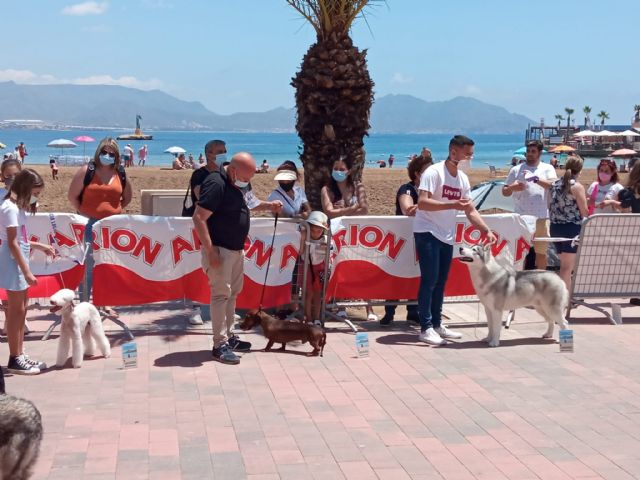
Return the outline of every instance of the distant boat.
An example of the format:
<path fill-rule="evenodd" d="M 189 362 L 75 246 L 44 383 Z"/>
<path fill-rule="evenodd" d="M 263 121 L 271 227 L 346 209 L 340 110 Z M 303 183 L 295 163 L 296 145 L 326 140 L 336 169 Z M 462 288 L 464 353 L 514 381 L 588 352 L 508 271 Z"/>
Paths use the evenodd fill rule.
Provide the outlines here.
<path fill-rule="evenodd" d="M 134 134 L 129 134 L 121 135 L 116 138 L 119 140 L 150 140 L 154 139 L 152 135 L 142 134 L 140 126 L 140 120 L 143 118 L 139 115 L 136 115 L 136 128 Z"/>

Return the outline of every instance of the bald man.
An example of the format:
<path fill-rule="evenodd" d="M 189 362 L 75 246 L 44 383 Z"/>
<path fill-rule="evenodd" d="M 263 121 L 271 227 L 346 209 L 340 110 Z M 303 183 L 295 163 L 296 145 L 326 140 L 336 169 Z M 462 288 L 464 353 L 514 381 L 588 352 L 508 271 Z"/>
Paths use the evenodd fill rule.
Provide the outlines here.
<path fill-rule="evenodd" d="M 202 185 L 199 199 L 193 217 L 194 226 L 201 242 L 202 266 L 209 280 L 211 291 L 210 307 L 213 333 L 213 359 L 228 364 L 238 364 L 240 359 L 235 352 L 249 352 L 251 343 L 242 341 L 231 333 L 235 313 L 236 299 L 243 287 L 244 244 L 249 231 L 249 210 L 242 189 L 247 187 L 255 172 L 256 166 L 255 161 L 249 153 L 241 152 L 233 156 L 229 165 L 214 171 L 209 174 Z"/>

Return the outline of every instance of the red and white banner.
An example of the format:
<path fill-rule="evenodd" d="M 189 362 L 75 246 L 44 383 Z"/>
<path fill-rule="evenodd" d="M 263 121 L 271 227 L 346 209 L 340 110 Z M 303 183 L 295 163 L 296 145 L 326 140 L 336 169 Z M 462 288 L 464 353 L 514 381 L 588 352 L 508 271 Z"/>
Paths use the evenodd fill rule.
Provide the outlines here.
<path fill-rule="evenodd" d="M 29 288 L 29 298 L 45 298 L 63 288 L 75 289 L 80 283 L 84 274 L 84 244 L 83 240 L 84 230 L 87 219 L 80 215 L 61 213 L 55 214 L 39 213 L 35 215 L 27 215 L 27 231 L 32 241 L 53 245 L 56 250 L 57 255 L 53 260 L 40 251 L 32 250 L 29 261 L 31 271 L 38 279 L 37 285 Z M 0 299 L 6 299 L 6 292 L 0 289 Z"/>
<path fill-rule="evenodd" d="M 413 217 L 343 217 L 332 220 L 331 226 L 335 248 L 331 275 L 326 298 L 355 299 L 417 299 L 420 273 L 413 235 Z M 498 238 L 498 242 L 493 246 L 493 253 L 499 261 L 520 268 L 529 251 L 535 228 L 535 219 L 514 214 L 483 215 L 485 221 Z M 471 225 L 465 216 L 458 216 L 455 232 L 454 257 L 445 290 L 445 297 L 473 295 L 474 291 L 466 265 L 455 258 L 459 256 L 458 246 L 477 244 L 482 238 L 480 231 Z"/>
<path fill-rule="evenodd" d="M 95 264 L 93 280 L 93 300 L 96 305 L 134 305 L 185 298 L 202 303 L 209 303 L 210 293 L 208 280 L 201 267 L 200 244 L 190 218 L 129 215 L 119 215 L 104 219 L 94 225 L 94 252 Z M 296 222 L 281 219 L 278 223 L 264 297 L 263 306 L 268 307 L 289 303 L 291 298 L 291 283 L 300 243 L 300 235 Z M 250 233 L 245 244 L 244 287 L 238 299 L 238 308 L 253 308 L 259 306 L 268 261 L 271 254 L 271 243 L 274 230 L 274 220 L 266 218 L 251 219 Z"/>

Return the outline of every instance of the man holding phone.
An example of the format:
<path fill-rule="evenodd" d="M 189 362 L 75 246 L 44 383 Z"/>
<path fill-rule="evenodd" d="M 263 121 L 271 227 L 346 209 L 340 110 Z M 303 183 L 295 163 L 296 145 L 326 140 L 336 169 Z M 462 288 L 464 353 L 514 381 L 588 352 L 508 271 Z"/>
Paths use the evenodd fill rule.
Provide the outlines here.
<path fill-rule="evenodd" d="M 508 174 L 505 184 L 502 188 L 502 194 L 507 197 L 513 196 L 515 212 L 522 215 L 530 215 L 536 218 L 536 228 L 535 237 L 549 237 L 549 212 L 548 208 L 549 202 L 549 189 L 558 178 L 554 167 L 541 161 L 543 146 L 542 142 L 538 140 L 530 140 L 526 146 L 526 162 L 513 167 Z M 536 254 L 536 268 L 545 270 L 547 266 L 547 254 L 548 242 L 534 242 L 534 250 Z"/>

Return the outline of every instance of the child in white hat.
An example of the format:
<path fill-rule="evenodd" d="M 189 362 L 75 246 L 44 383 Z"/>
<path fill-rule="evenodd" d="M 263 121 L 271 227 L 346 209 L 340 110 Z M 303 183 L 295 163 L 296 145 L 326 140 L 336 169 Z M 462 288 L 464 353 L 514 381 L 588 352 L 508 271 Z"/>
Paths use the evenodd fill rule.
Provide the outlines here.
<path fill-rule="evenodd" d="M 310 239 L 306 241 L 306 232 L 303 234 L 301 252 L 305 252 L 305 243 L 308 248 L 307 252 L 309 263 L 307 275 L 307 296 L 304 308 L 305 310 L 305 319 L 307 322 L 311 321 L 315 324 L 321 326 L 320 317 L 323 285 L 325 280 L 325 264 L 328 241 L 328 232 L 329 228 L 327 215 L 320 211 L 312 211 L 306 221 L 309 227 L 309 233 Z"/>

